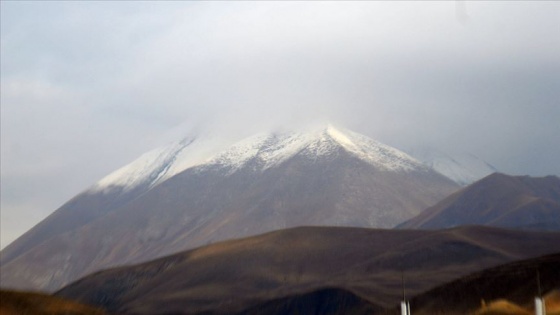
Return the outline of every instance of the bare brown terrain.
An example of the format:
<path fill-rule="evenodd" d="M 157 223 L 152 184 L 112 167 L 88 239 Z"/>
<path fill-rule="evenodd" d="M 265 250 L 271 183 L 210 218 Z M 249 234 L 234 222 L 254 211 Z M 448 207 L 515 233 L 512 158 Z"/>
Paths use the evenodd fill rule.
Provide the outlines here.
<path fill-rule="evenodd" d="M 104 310 L 94 307 L 74 302 L 70 300 L 41 293 L 24 292 L 4 290 L 0 290 L 0 315 L 20 315 L 24 314 L 29 315 L 102 315 L 107 314 Z"/>
<path fill-rule="evenodd" d="M 382 230 L 355 228 L 307 227 L 283 230 L 248 238 L 218 243 L 133 266 L 116 268 L 92 274 L 60 290 L 57 295 L 106 308 L 110 311 L 125 314 L 225 314 L 237 313 L 255 314 L 254 310 L 267 309 L 267 314 L 278 314 L 282 313 L 303 314 L 303 310 L 319 310 L 325 299 L 349 304 L 354 314 L 365 314 L 396 305 L 401 297 L 401 278 L 404 273 L 408 295 L 412 296 L 479 270 L 517 260 L 560 251 L 560 233 L 519 231 L 480 227 L 465 227 L 440 231 L 406 230 Z M 331 310 L 333 314 L 345 314 L 344 310 Z"/>

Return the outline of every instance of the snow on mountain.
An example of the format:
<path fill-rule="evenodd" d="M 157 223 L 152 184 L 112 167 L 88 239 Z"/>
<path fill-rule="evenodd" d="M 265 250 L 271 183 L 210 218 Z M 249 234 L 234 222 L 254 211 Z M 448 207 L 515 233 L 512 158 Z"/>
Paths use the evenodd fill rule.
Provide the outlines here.
<path fill-rule="evenodd" d="M 329 125 L 326 127 L 298 132 L 270 133 L 262 133 L 245 139 L 233 144 L 226 150 L 221 149 L 228 146 L 214 139 L 208 139 L 187 138 L 164 147 L 153 150 L 144 154 L 136 160 L 103 178 L 92 187 L 91 191 L 101 191 L 110 187 L 121 187 L 125 190 L 129 190 L 142 184 L 146 184 L 152 187 L 177 174 L 189 168 L 196 166 L 203 168 L 216 166 L 227 169 L 229 173 L 233 173 L 249 161 L 256 161 L 262 171 L 277 165 L 299 153 L 312 157 L 322 156 L 333 154 L 338 148 L 342 148 L 348 152 L 384 171 L 405 171 L 424 167 L 421 163 L 403 152 L 356 133 Z"/>
<path fill-rule="evenodd" d="M 366 137 L 347 130 L 337 129 L 330 125 L 326 128 L 304 132 L 295 132 L 276 134 L 260 134 L 237 143 L 229 149 L 213 158 L 206 165 L 210 166 L 220 166 L 228 168 L 233 172 L 250 160 L 255 161 L 261 166 L 263 170 L 276 166 L 297 154 L 302 154 L 309 157 L 327 156 L 335 153 L 338 148 L 342 148 L 348 152 L 382 170 L 389 171 L 404 171 L 416 168 L 422 167 L 421 163 L 402 152 Z"/>
<path fill-rule="evenodd" d="M 403 152 L 359 134 L 350 131 L 340 132 L 338 129 L 330 128 L 327 130 L 330 137 L 331 137 L 344 147 L 347 151 L 354 154 L 362 159 L 383 170 L 392 171 L 404 171 L 414 169 L 422 168 L 421 163 L 417 160 Z"/>
<path fill-rule="evenodd" d="M 148 185 L 148 187 L 152 187 L 189 168 L 206 162 L 208 158 L 220 152 L 232 143 L 231 139 L 220 138 L 213 135 L 205 135 L 204 137 L 198 136 L 187 137 L 164 146 L 155 149 L 145 153 L 135 160 L 104 177 L 90 188 L 90 192 L 97 192 L 104 191 L 110 188 L 119 187 L 125 191 L 129 191 L 141 185 Z"/>
<path fill-rule="evenodd" d="M 196 140 L 194 139 L 185 139 L 171 145 L 153 150 L 142 155 L 137 159 L 131 163 L 117 170 L 103 178 L 93 186 L 92 190 L 97 191 L 113 186 L 119 186 L 127 189 L 131 189 L 141 184 L 148 183 L 151 187 L 169 176 L 170 166 L 184 155 L 185 149 Z"/>
<path fill-rule="evenodd" d="M 449 153 L 429 147 L 420 147 L 406 151 L 411 155 L 424 163 L 436 171 L 455 181 L 457 183 L 464 186 L 468 185 L 492 173 L 498 172 L 496 168 L 471 153 L 465 152 L 455 152 Z"/>

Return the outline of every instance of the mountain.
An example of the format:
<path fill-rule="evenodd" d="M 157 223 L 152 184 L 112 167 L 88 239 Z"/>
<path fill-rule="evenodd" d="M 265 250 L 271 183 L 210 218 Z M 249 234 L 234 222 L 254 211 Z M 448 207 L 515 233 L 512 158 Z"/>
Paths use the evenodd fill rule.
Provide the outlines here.
<path fill-rule="evenodd" d="M 471 314 L 481 306 L 481 299 L 487 302 L 504 299 L 521 306 L 532 308 L 535 296 L 539 296 L 539 289 L 544 297 L 546 293 L 560 290 L 560 252 L 555 254 L 506 264 L 474 273 L 428 291 L 413 298 L 410 302 L 415 314 L 437 314 L 445 311 L 445 314 Z"/>
<path fill-rule="evenodd" d="M 476 156 L 470 153 L 462 151 L 456 151 L 448 152 L 427 146 L 404 150 L 409 154 L 438 172 L 453 180 L 461 186 L 466 186 L 488 175 L 499 171 L 495 167 Z"/>
<path fill-rule="evenodd" d="M 188 140 L 149 153 L 98 182 L 85 192 L 77 196 L 2 251 L 1 270 L 1 286 L 14 288 L 52 290 L 89 273 L 109 267 L 145 261 L 183 250 L 222 240 L 247 236 L 284 228 L 307 225 L 390 228 L 412 217 L 457 189 L 458 185 L 402 152 L 361 135 L 329 127 L 302 132 L 260 134 L 241 141 L 210 157 L 204 157 L 208 146 L 199 139 Z"/>
<path fill-rule="evenodd" d="M 332 312 L 340 315 L 348 311 L 357 314 L 364 314 L 397 304 L 402 295 L 401 276 L 405 277 L 407 294 L 414 295 L 479 270 L 513 261 L 560 251 L 560 232 L 517 231 L 483 227 L 464 227 L 440 231 L 412 230 L 389 230 L 331 227 L 303 227 L 272 232 L 248 238 L 222 242 L 176 254 L 138 265 L 120 267 L 92 274 L 63 288 L 55 295 L 106 308 L 109 312 L 124 314 L 249 314 L 262 310 L 259 314 L 277 314 L 280 309 L 289 314 L 308 313 L 303 310 L 316 310 L 325 295 L 347 305 L 348 309 L 338 309 Z"/>
<path fill-rule="evenodd" d="M 425 210 L 417 216 L 400 225 L 399 228 L 426 229 L 432 229 L 447 228 L 460 225 L 485 225 L 501 227 L 560 230 L 560 179 L 556 176 L 549 176 L 540 178 L 525 176 L 511 176 L 503 174 L 495 173 L 453 194 L 431 207 Z"/>

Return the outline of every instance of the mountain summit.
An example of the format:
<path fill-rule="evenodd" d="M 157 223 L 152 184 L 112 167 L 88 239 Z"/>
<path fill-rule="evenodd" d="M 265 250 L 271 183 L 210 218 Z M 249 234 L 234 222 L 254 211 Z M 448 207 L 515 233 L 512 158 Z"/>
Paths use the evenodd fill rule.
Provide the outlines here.
<path fill-rule="evenodd" d="M 291 132 L 260 134 L 238 142 L 215 154 L 209 154 L 208 145 L 199 138 L 186 140 L 145 154 L 135 161 L 111 174 L 68 202 L 4 250 L 1 259 L 1 285 L 9 287 L 53 290 L 88 273 L 112 266 L 145 261 L 168 254 L 222 240 L 254 235 L 273 230 L 299 226 L 344 226 L 390 228 L 416 215 L 422 210 L 447 196 L 458 188 L 457 184 L 402 152 L 361 135 L 329 126 L 305 132 Z"/>
<path fill-rule="evenodd" d="M 205 142 L 192 138 L 186 138 L 171 145 L 148 152 L 133 162 L 105 177 L 93 186 L 92 190 L 116 189 L 130 190 L 138 186 L 144 185 L 153 186 L 191 167 L 222 168 L 231 174 L 250 162 L 255 170 L 263 171 L 272 168 L 297 155 L 307 156 L 312 159 L 334 157 L 341 149 L 381 170 L 399 171 L 425 168 L 421 162 L 398 150 L 359 134 L 343 129 L 338 129 L 331 125 L 322 128 L 309 130 L 305 132 L 261 133 L 243 140 L 213 156 L 202 157 L 194 152 L 208 146 Z"/>

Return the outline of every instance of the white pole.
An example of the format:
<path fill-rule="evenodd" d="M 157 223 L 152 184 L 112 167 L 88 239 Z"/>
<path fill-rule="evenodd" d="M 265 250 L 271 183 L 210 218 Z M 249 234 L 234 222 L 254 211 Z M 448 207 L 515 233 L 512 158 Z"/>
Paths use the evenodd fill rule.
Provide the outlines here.
<path fill-rule="evenodd" d="M 407 302 L 407 315 L 411 315 L 410 306 L 409 302 Z"/>
<path fill-rule="evenodd" d="M 407 311 L 407 303 L 405 301 L 401 301 L 401 315 L 409 315 Z"/>
<path fill-rule="evenodd" d="M 536 297 L 535 300 L 535 315 L 546 315 L 545 305 L 540 297 Z"/>

